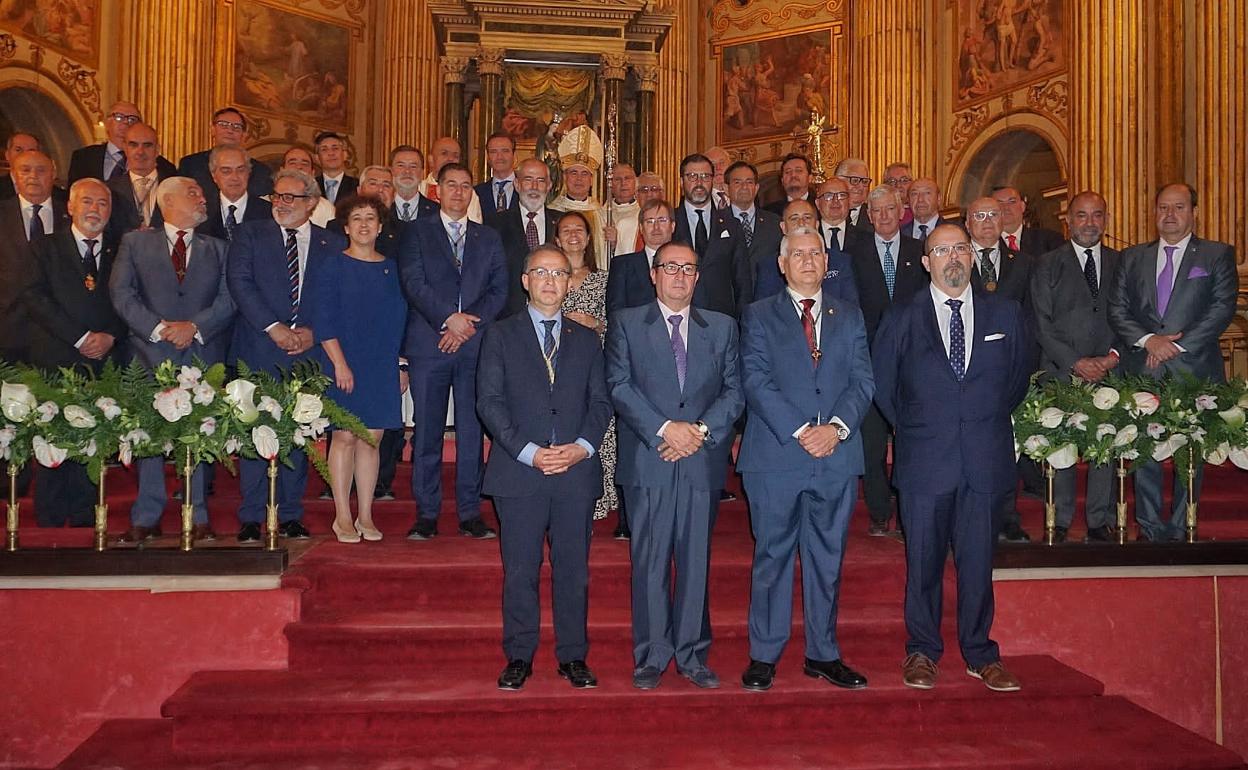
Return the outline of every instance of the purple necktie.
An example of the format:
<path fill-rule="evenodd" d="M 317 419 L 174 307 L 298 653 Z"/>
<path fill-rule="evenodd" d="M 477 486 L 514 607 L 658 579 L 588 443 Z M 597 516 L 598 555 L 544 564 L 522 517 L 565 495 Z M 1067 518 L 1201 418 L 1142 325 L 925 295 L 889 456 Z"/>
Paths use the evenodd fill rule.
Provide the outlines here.
<path fill-rule="evenodd" d="M 1166 257 L 1166 262 L 1157 279 L 1157 304 L 1159 317 L 1164 317 L 1172 292 L 1174 280 L 1174 253 L 1178 247 L 1168 245 L 1163 247 Z"/>
<path fill-rule="evenodd" d="M 680 331 L 680 324 L 684 318 L 681 314 L 673 314 L 667 318 L 672 327 L 671 344 L 675 360 L 679 387 L 683 393 L 685 384 L 687 368 L 687 351 L 685 343 Z"/>

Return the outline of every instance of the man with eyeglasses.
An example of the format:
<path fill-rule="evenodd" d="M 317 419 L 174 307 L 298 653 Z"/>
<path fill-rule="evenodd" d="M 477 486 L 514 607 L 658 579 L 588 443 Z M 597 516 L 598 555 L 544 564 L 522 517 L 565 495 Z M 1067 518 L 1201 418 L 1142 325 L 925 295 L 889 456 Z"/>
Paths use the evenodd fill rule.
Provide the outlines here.
<path fill-rule="evenodd" d="M 900 219 L 900 223 L 903 228 L 912 221 L 913 215 L 909 203 L 909 192 L 914 181 L 910 165 L 903 162 L 895 162 L 888 165 L 885 169 L 883 183 L 896 189 L 900 195 L 902 203 L 902 213 Z"/>
<path fill-rule="evenodd" d="M 751 268 L 755 300 L 775 292 L 781 282 L 777 279 L 776 258 L 779 254 L 781 236 L 781 216 L 773 212 L 757 206 L 758 179 L 756 167 L 744 161 L 735 161 L 723 172 L 730 202 L 729 215 L 739 223 Z"/>
<path fill-rule="evenodd" d="M 645 171 L 638 175 L 637 180 L 636 194 L 638 205 L 643 207 L 654 201 L 667 199 L 664 182 L 658 174 L 650 171 Z"/>
<path fill-rule="evenodd" d="M 905 617 L 907 637 L 902 683 L 917 690 L 935 687 L 943 648 L 941 631 L 942 597 L 946 558 L 951 546 L 957 575 L 957 626 L 960 650 L 969 676 L 982 680 L 990 690 L 1006 692 L 1020 690 L 1019 680 L 1002 665 L 998 645 L 989 638 L 993 616 L 992 560 L 995 541 L 994 513 L 1017 482 L 1011 414 L 1026 394 L 1033 362 L 1032 341 L 1022 308 L 1015 302 L 972 286 L 973 247 L 956 225 L 940 225 L 931 233 L 923 262 L 931 277 L 929 288 L 890 309 L 879 327 L 872 350 L 876 404 L 896 430 L 893 482 L 898 489 L 906 547 Z"/>
<path fill-rule="evenodd" d="M 549 537 L 552 601 L 558 675 L 578 689 L 597 687 L 597 679 L 585 663 L 587 652 L 588 559 L 594 503 L 603 492 L 602 469 L 598 451 L 613 412 L 605 381 L 603 356 L 598 338 L 589 328 L 566 320 L 561 309 L 572 270 L 567 257 L 553 245 L 542 245 L 528 254 L 522 267 L 522 281 L 529 298 L 525 310 L 491 326 L 484 334 L 477 374 L 477 409 L 493 443 L 481 490 L 492 497 L 501 524 L 503 648 L 508 663 L 498 680 L 499 690 L 521 690 L 532 671 L 532 659 L 537 650 L 541 617 L 539 582 L 545 542 Z"/>
<path fill-rule="evenodd" d="M 673 240 L 691 245 L 699 256 L 699 275 L 692 303 L 699 307 L 737 317 L 753 297 L 752 267 L 740 224 L 725 211 L 716 209 L 712 203 L 713 164 L 703 155 L 695 153 L 685 157 L 680 164 L 682 198 L 677 210 Z"/>
<path fill-rule="evenodd" d="M 777 261 L 786 282 L 784 290 L 747 308 L 742 324 L 741 367 L 749 414 L 737 465 L 749 497 L 754 541 L 749 618 L 749 664 L 741 678 L 746 690 L 769 690 L 792 628 L 793 565 L 800 550 L 805 641 L 804 674 L 846 689 L 866 688 L 867 679 L 844 663 L 837 640 L 836 625 L 840 572 L 863 459 L 859 428 L 871 402 L 874 386 L 862 315 L 855 305 L 833 296 L 822 288 L 828 255 L 816 230 L 798 226 L 786 232 Z"/>
<path fill-rule="evenodd" d="M 441 211 L 438 217 L 422 218 L 404 227 L 398 253 L 401 280 L 409 308 L 404 352 L 410 364 L 410 393 L 415 407 L 411 488 L 417 507 L 417 518 L 407 538 L 422 541 L 435 537 L 443 497 L 442 458 L 448 403 L 453 395 L 456 454 L 455 471 L 455 503 L 459 535 L 481 540 L 497 536 L 481 519 L 482 429 L 475 410 L 476 377 L 482 332 L 492 324 L 504 308 L 507 295 L 507 268 L 503 245 L 495 230 L 469 220 L 469 207 L 474 194 L 471 171 L 460 163 L 445 163 L 437 176 Z"/>
<path fill-rule="evenodd" d="M 869 175 L 867 164 L 863 160 L 854 158 L 846 158 L 839 162 L 835 168 L 834 175 L 847 183 L 849 195 L 849 207 L 848 218 L 852 227 L 869 232 L 871 228 L 865 201 L 871 186 L 872 179 Z"/>
<path fill-rule="evenodd" d="M 706 663 L 711 640 L 706 597 L 711 535 L 734 436 L 733 424 L 744 408 L 739 372 L 737 323 L 732 317 L 692 305 L 700 275 L 698 254 L 690 246 L 675 241 L 659 247 L 651 275 L 658 300 L 640 307 L 620 309 L 609 322 L 606 342 L 607 382 L 617 414 L 619 449 L 615 481 L 623 488 L 631 529 L 634 687 L 654 690 L 674 657 L 678 672 L 699 688 L 718 688 L 719 679 Z"/>
<path fill-rule="evenodd" d="M 247 118 L 235 107 L 223 107 L 214 112 L 210 123 L 211 147 L 222 145 L 242 145 L 246 137 Z M 207 198 L 211 199 L 220 194 L 219 190 L 212 179 L 208 164 L 210 149 L 187 155 L 179 161 L 177 174 L 193 178 L 199 183 Z M 251 158 L 252 169 L 248 185 L 248 194 L 256 197 L 267 196 L 273 190 L 273 176 L 268 166 Z"/>
<path fill-rule="evenodd" d="M 317 134 L 314 138 L 314 146 L 320 171 L 315 178 L 322 190 L 323 197 L 334 205 L 340 200 L 344 200 L 354 194 L 358 187 L 359 179 L 346 173 L 347 149 L 343 137 L 335 132 L 325 131 Z"/>
<path fill-rule="evenodd" d="M 530 252 L 538 246 L 553 242 L 559 213 L 545 206 L 550 187 L 549 170 L 539 158 L 527 158 L 517 168 L 515 174 L 516 198 L 519 204 L 488 217 L 486 223 L 498 233 L 502 242 L 507 263 L 508 286 L 507 301 L 500 317 L 508 317 L 523 311 L 528 301 L 523 283 L 524 264 Z"/>
<path fill-rule="evenodd" d="M 640 222 L 644 243 L 643 248 L 630 254 L 620 255 L 613 259 L 609 271 L 607 287 L 607 312 L 609 318 L 621 309 L 646 305 L 654 301 L 655 293 L 651 272 L 658 249 L 671 241 L 676 228 L 674 208 L 665 200 L 649 201 L 641 211 Z"/>
<path fill-rule="evenodd" d="M 1017 188 L 1010 186 L 995 187 L 990 195 L 1000 203 L 1002 238 L 1011 250 L 1029 257 L 1035 258 L 1054 250 L 1064 243 L 1061 234 L 1050 229 L 1027 224 L 1025 217 L 1027 206 L 1027 199 Z"/>
<path fill-rule="evenodd" d="M 871 234 L 860 233 L 851 242 L 850 253 L 869 345 L 873 343 L 882 317 L 893 306 L 904 302 L 926 286 L 928 280 L 922 264 L 923 246 L 916 241 L 900 234 L 901 195 L 896 187 L 885 184 L 875 187 L 867 196 L 868 216 L 874 229 Z M 890 427 L 874 406 L 866 414 L 862 427 L 865 466 L 864 479 L 864 495 L 870 517 L 868 535 L 887 536 L 894 509 L 886 461 Z"/>
<path fill-rule="evenodd" d="M 767 210 L 778 215 L 782 215 L 785 208 L 789 203 L 795 200 L 811 200 L 810 182 L 811 168 L 810 161 L 803 155 L 796 153 L 791 153 L 782 160 L 780 169 L 781 179 L 781 184 L 785 197 L 766 206 Z"/>
<path fill-rule="evenodd" d="M 76 149 L 71 155 L 67 182 L 71 186 L 80 179 L 90 177 L 107 181 L 124 174 L 127 169 L 124 140 L 127 129 L 134 124 L 142 122 L 142 116 L 137 106 L 128 101 L 118 101 L 110 106 L 104 117 L 104 126 L 107 138 L 105 142 L 89 145 Z M 176 167 L 162 155 L 156 159 L 164 179 L 176 174 Z"/>
<path fill-rule="evenodd" d="M 936 226 L 941 223 L 940 213 L 942 198 L 939 188 L 935 180 L 925 177 L 914 181 L 910 186 L 907 198 L 909 209 L 912 214 L 911 221 L 903 224 L 901 230 L 902 234 L 923 243 Z"/>
<path fill-rule="evenodd" d="M 231 356 L 256 370 L 266 370 L 276 374 L 297 362 L 314 358 L 315 330 L 308 325 L 312 310 L 303 299 L 308 275 L 348 246 L 345 236 L 313 225 L 309 218 L 320 196 L 320 187 L 311 175 L 285 168 L 274 177 L 271 220 L 242 223 L 237 228 L 229 246 L 227 281 L 240 316 L 235 326 Z M 300 450 L 291 453 L 294 468 L 278 466 L 279 534 L 290 539 L 305 539 L 310 536 L 303 522 L 303 497 L 307 483 L 307 456 Z M 262 460 L 240 460 L 240 543 L 259 542 L 267 500 L 267 463 Z"/>

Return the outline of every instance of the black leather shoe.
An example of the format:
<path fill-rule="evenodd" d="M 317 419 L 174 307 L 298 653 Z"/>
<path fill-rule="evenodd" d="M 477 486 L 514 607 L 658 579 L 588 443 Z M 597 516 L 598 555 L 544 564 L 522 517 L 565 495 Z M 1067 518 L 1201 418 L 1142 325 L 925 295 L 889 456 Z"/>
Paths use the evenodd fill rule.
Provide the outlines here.
<path fill-rule="evenodd" d="M 237 539 L 239 543 L 258 542 L 261 538 L 261 526 L 257 523 L 244 523 L 238 532 Z"/>
<path fill-rule="evenodd" d="M 522 689 L 526 681 L 532 674 L 531 663 L 520 659 L 510 660 L 499 677 L 497 683 L 500 690 L 518 691 Z"/>
<path fill-rule="evenodd" d="M 737 495 L 725 489 L 726 490 L 721 490 L 720 502 L 730 502 L 734 501 L 738 499 Z"/>
<path fill-rule="evenodd" d="M 420 518 L 408 532 L 406 537 L 410 540 L 418 540 L 422 541 L 431 539 L 437 536 L 437 529 L 436 520 L 432 520 Z"/>
<path fill-rule="evenodd" d="M 873 521 L 869 524 L 868 533 L 869 536 L 877 537 L 886 536 L 888 533 L 888 526 L 887 522 L 879 522 Z"/>
<path fill-rule="evenodd" d="M 1032 541 L 1027 532 L 1023 530 L 1019 524 L 1015 522 L 1009 522 L 1003 529 L 998 536 L 998 541 L 1013 543 L 1026 543 Z"/>
<path fill-rule="evenodd" d="M 310 538 L 310 533 L 300 521 L 292 520 L 280 524 L 278 530 L 280 536 L 290 539 L 302 540 Z"/>
<path fill-rule="evenodd" d="M 617 540 L 628 541 L 631 539 L 631 531 L 627 524 L 621 521 L 617 526 L 613 532 L 613 538 Z"/>
<path fill-rule="evenodd" d="M 558 664 L 557 673 L 569 682 L 573 688 L 581 689 L 586 688 L 597 688 L 598 680 L 583 660 L 575 660 L 568 663 Z"/>
<path fill-rule="evenodd" d="M 776 665 L 751 659 L 750 663 L 742 676 L 742 684 L 745 689 L 755 691 L 765 691 L 772 687 Z"/>
<path fill-rule="evenodd" d="M 818 661 L 807 658 L 804 662 L 804 673 L 813 678 L 822 678 L 834 685 L 847 689 L 864 689 L 868 683 L 866 678 L 847 666 L 839 659 L 832 661 Z"/>
<path fill-rule="evenodd" d="M 1108 526 L 1092 527 L 1087 532 L 1084 542 L 1112 542 L 1116 541 L 1115 533 Z"/>
<path fill-rule="evenodd" d="M 496 532 L 491 528 L 485 525 L 481 519 L 478 517 L 460 523 L 458 530 L 461 535 L 475 539 L 492 539 L 497 537 Z"/>
<path fill-rule="evenodd" d="M 1053 543 L 1063 543 L 1067 541 L 1068 535 L 1068 528 L 1059 526 L 1054 528 L 1054 534 Z"/>
<path fill-rule="evenodd" d="M 142 544 L 160 536 L 161 532 L 159 526 L 151 527 L 145 527 L 136 525 L 131 527 L 128 531 L 120 535 L 117 539 L 117 544 Z"/>

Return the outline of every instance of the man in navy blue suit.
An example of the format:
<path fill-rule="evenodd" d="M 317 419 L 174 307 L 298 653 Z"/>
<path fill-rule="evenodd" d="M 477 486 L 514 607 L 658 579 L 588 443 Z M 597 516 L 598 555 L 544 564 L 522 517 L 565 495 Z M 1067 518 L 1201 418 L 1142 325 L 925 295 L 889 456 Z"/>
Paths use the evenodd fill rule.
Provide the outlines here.
<path fill-rule="evenodd" d="M 618 311 L 609 325 L 606 344 L 607 380 L 618 416 L 619 446 L 616 481 L 623 489 L 632 531 L 632 610 L 634 649 L 634 687 L 653 690 L 674 657 L 679 673 L 701 688 L 718 688 L 719 679 L 706 663 L 711 641 L 706 601 L 710 538 L 734 435 L 733 426 L 744 405 L 739 372 L 737 323 L 732 317 L 690 305 L 699 278 L 697 253 L 684 243 L 672 242 L 658 249 L 652 274 L 658 301 Z"/>
<path fill-rule="evenodd" d="M 475 408 L 476 372 L 482 332 L 495 320 L 503 308 L 507 293 L 507 270 L 501 239 L 493 229 L 468 220 L 473 191 L 471 171 L 459 162 L 449 162 L 440 167 L 437 177 L 441 209 L 438 216 L 421 218 L 405 226 L 398 252 L 400 275 L 409 310 L 405 350 L 411 369 L 411 391 L 414 407 L 412 490 L 419 514 L 407 537 L 423 541 L 435 537 L 442 500 L 441 466 L 448 401 L 453 391 L 456 446 L 456 504 L 460 534 L 478 539 L 494 538 L 497 534 L 481 520 L 480 505 L 483 439 Z"/>
<path fill-rule="evenodd" d="M 782 239 L 778 261 L 787 283 L 784 291 L 748 306 L 742 322 L 742 381 L 750 411 L 738 464 L 750 502 L 755 541 L 749 622 L 750 662 L 741 680 L 747 690 L 769 690 L 777 663 L 789 638 L 792 622 L 793 564 L 800 548 L 805 626 L 805 674 L 848 689 L 864 688 L 868 680 L 843 662 L 835 631 L 840 570 L 863 462 L 859 427 L 871 401 L 874 385 L 861 311 L 821 288 L 828 258 L 818 233 L 812 228 L 794 228 Z"/>
<path fill-rule="evenodd" d="M 480 201 L 483 219 L 487 220 L 496 213 L 514 208 L 518 205 L 515 168 L 515 140 L 511 135 L 505 132 L 494 133 L 487 141 L 486 146 L 487 161 L 491 172 L 491 177 L 477 185 L 474 189 Z"/>
<path fill-rule="evenodd" d="M 639 225 L 643 239 L 643 248 L 636 252 L 618 255 L 611 260 L 607 288 L 606 306 L 609 318 L 621 309 L 648 305 L 655 300 L 655 285 L 651 277 L 654 257 L 658 249 L 672 240 L 676 225 L 673 207 L 667 201 L 660 199 L 643 204 L 639 216 Z"/>
<path fill-rule="evenodd" d="M 598 682 L 587 664 L 588 555 L 594 504 L 603 491 L 601 463 L 596 453 L 612 416 L 600 343 L 590 329 L 564 320 L 560 307 L 567 292 L 571 269 L 567 256 L 553 246 L 539 246 L 525 259 L 522 281 L 530 299 L 525 310 L 500 321 L 485 332 L 477 375 L 477 409 L 493 442 L 482 490 L 493 497 L 500 521 L 503 567 L 503 647 L 508 663 L 498 680 L 499 689 L 520 690 L 532 672 L 531 662 L 539 641 L 540 615 L 539 580 L 545 542 L 549 534 L 554 627 L 559 674 L 575 688 L 593 688 Z"/>
<path fill-rule="evenodd" d="M 247 130 L 247 118 L 235 107 L 224 107 L 213 112 L 210 128 L 213 147 L 220 145 L 242 146 Z M 208 162 L 211 148 L 182 157 L 177 168 L 178 175 L 194 178 L 200 185 L 206 199 L 211 200 L 217 197 L 219 191 L 211 175 Z M 251 158 L 252 171 L 248 185 L 249 194 L 256 197 L 267 195 L 273 190 L 273 179 L 269 168 L 258 160 Z"/>
<path fill-rule="evenodd" d="M 827 256 L 827 266 L 823 281 L 823 289 L 837 299 L 854 304 L 858 304 L 858 299 L 853 267 L 849 255 L 839 248 L 829 246 L 825 249 Z M 781 221 L 781 232 L 786 233 L 802 228 L 815 230 L 820 220 L 814 206 L 806 200 L 792 201 L 785 209 Z M 781 292 L 785 286 L 784 278 L 777 265 L 773 264 L 764 270 L 760 269 L 760 276 L 766 276 L 766 285 L 761 296 L 771 296 Z"/>
<path fill-rule="evenodd" d="M 243 222 L 235 230 L 229 247 L 227 282 L 240 316 L 235 326 L 231 359 L 276 374 L 300 360 L 313 357 L 314 330 L 306 324 L 312 312 L 301 300 L 308 273 L 317 269 L 320 262 L 347 248 L 346 238 L 313 225 L 308 219 L 321 196 L 315 179 L 299 170 L 283 169 L 274 176 L 272 200 L 272 221 Z M 307 481 L 307 456 L 301 451 L 293 451 L 290 456 L 294 469 L 279 464 L 278 491 L 280 534 L 293 539 L 305 539 L 310 535 L 302 523 L 304 493 Z M 267 500 L 267 461 L 245 459 L 240 461 L 241 500 L 239 542 L 258 542 Z"/>
<path fill-rule="evenodd" d="M 1011 412 L 1026 396 L 1033 345 L 1021 306 L 1015 300 L 971 288 L 972 246 L 965 232 L 954 225 L 940 225 L 929 235 L 924 263 L 932 279 L 928 289 L 889 309 L 875 337 L 872 354 L 878 407 L 895 429 L 894 483 L 900 492 L 900 512 L 906 537 L 907 570 L 905 615 L 908 637 L 902 679 L 907 686 L 925 690 L 934 687 L 943 646 L 940 629 L 944 564 L 951 545 L 957 574 L 958 639 L 968 673 L 998 692 L 1020 690 L 1019 681 L 1002 665 L 997 644 L 988 637 L 993 619 L 992 556 L 995 539 L 993 511 L 1017 482 Z"/>

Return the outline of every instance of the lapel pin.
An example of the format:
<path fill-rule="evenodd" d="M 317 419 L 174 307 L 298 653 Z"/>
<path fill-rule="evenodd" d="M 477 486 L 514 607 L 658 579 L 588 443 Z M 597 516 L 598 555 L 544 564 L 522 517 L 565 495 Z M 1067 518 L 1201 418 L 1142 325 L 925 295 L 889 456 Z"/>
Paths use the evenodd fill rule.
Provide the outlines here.
<path fill-rule="evenodd" d="M 835 314 L 835 309 L 831 307 L 830 306 L 827 310 L 827 314 L 830 316 L 834 316 Z"/>

